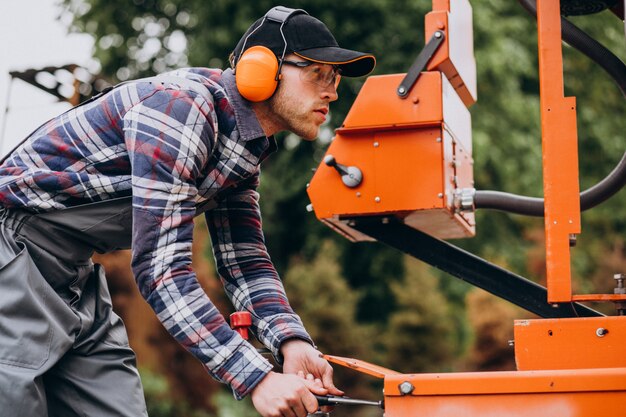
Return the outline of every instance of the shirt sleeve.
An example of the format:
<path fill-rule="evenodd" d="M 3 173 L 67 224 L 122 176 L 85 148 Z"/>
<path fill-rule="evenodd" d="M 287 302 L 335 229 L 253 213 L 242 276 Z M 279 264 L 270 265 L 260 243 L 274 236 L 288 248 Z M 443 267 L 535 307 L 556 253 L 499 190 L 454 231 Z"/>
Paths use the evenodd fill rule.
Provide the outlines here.
<path fill-rule="evenodd" d="M 235 189 L 228 190 L 225 196 L 218 201 L 218 207 L 209 211 L 205 215 L 210 232 L 217 268 L 227 294 L 238 311 L 248 311 L 252 314 L 253 329 L 258 339 L 271 350 L 278 363 L 282 363 L 282 357 L 279 350 L 282 343 L 287 339 L 298 338 L 313 344 L 312 339 L 306 331 L 299 316 L 295 314 L 289 303 L 282 283 L 272 263 L 265 244 L 259 206 L 259 195 L 257 191 L 259 178 L 258 173 L 240 183 Z"/>
<path fill-rule="evenodd" d="M 132 168 L 133 210 L 132 267 L 140 292 L 153 309 L 163 325 L 176 340 L 202 362 L 212 376 L 220 381 L 230 385 L 238 400 L 248 394 L 273 367 L 251 344 L 234 332 L 200 286 L 191 266 L 193 223 L 197 193 L 196 182 L 207 162 L 215 141 L 215 114 L 212 101 L 201 97 L 195 93 L 172 89 L 163 89 L 155 91 L 127 112 L 124 118 L 125 140 Z"/>

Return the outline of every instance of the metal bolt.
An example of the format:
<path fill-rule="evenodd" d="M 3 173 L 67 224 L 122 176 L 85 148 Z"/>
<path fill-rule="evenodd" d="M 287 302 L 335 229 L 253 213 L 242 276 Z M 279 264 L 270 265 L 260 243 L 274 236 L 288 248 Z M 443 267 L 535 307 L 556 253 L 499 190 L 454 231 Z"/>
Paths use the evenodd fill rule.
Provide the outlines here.
<path fill-rule="evenodd" d="M 443 198 L 443 193 L 438 193 L 438 198 Z"/>
<path fill-rule="evenodd" d="M 596 336 L 600 337 L 604 337 L 605 335 L 609 333 L 608 329 L 604 328 L 601 327 L 596 330 Z"/>
<path fill-rule="evenodd" d="M 403 87 L 399 87 L 398 91 L 400 94 L 404 94 L 406 91 L 407 90 Z"/>
<path fill-rule="evenodd" d="M 309 188 L 310 184 L 311 183 L 307 183 L 306 186 L 306 188 Z"/>
<path fill-rule="evenodd" d="M 434 36 L 436 37 L 434 38 L 441 38 L 442 34 L 440 31 L 436 31 L 438 32 L 435 32 Z"/>
<path fill-rule="evenodd" d="M 356 197 L 361 197 L 361 193 L 359 192 L 357 192 L 356 195 Z"/>
<path fill-rule="evenodd" d="M 515 343 L 515 341 L 513 340 L 508 340 L 508 344 L 510 347 L 514 347 Z"/>
<path fill-rule="evenodd" d="M 381 198 L 377 196 L 376 196 L 374 200 L 377 204 L 378 203 L 381 201 Z"/>
<path fill-rule="evenodd" d="M 437 137 L 436 140 L 437 143 L 440 143 L 442 141 L 441 137 Z"/>
<path fill-rule="evenodd" d="M 381 219 L 381 223 L 384 224 L 388 224 L 390 223 L 390 219 L 387 217 L 385 217 Z"/>
<path fill-rule="evenodd" d="M 614 278 L 616 282 L 616 288 L 614 288 L 614 294 L 626 294 L 625 279 L 626 281 L 626 274 L 618 273 L 619 274 L 614 274 Z"/>
<path fill-rule="evenodd" d="M 379 142 L 374 142 L 373 146 L 374 144 L 374 147 L 379 147 Z"/>
<path fill-rule="evenodd" d="M 414 390 L 414 386 L 409 382 L 407 381 L 403 381 L 399 386 L 399 390 L 402 396 L 403 395 L 407 395 L 411 394 Z"/>
<path fill-rule="evenodd" d="M 312 204 L 308 204 L 306 207 L 307 212 L 312 212 L 313 210 L 313 206 Z"/>

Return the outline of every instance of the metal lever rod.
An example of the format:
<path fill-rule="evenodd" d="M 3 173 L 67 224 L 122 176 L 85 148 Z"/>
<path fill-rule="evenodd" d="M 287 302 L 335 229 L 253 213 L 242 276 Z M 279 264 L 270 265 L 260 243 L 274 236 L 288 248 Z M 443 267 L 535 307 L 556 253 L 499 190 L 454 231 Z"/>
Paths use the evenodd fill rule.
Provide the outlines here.
<path fill-rule="evenodd" d="M 341 176 L 342 181 L 347 187 L 352 188 L 356 187 L 361 184 L 363 177 L 361 170 L 357 167 L 353 166 L 346 166 L 337 162 L 333 155 L 325 155 L 324 162 L 326 165 L 335 169 Z"/>
<path fill-rule="evenodd" d="M 400 98 L 406 98 L 414 85 L 417 81 L 421 73 L 426 67 L 426 66 L 445 38 L 445 35 L 443 31 L 436 31 L 431 38 L 426 44 L 409 69 L 406 75 L 400 84 L 397 89 L 397 93 Z"/>
<path fill-rule="evenodd" d="M 383 401 L 372 401 L 342 397 L 330 396 L 321 396 L 315 395 L 316 398 L 320 406 L 348 405 L 358 405 L 375 406 L 384 409 L 384 405 Z"/>

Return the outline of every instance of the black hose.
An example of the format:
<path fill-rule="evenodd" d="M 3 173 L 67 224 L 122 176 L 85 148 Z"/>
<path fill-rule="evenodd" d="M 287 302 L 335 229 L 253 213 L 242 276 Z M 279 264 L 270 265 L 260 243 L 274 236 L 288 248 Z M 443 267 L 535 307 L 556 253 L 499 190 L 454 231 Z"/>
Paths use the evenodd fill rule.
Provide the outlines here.
<path fill-rule="evenodd" d="M 621 60 L 605 47 L 596 41 L 569 21 L 561 17 L 562 37 L 566 42 L 580 51 L 602 67 L 613 79 L 618 85 L 622 93 L 626 97 L 626 66 Z M 540 217 L 544 216 L 544 199 L 517 195 L 503 192 L 483 190 L 484 191 L 476 191 L 474 203 L 476 209 L 481 208 L 501 210 L 513 213 Z M 580 198 L 581 211 L 587 210 L 605 201 L 626 185 L 626 152 L 610 174 L 597 184 L 581 193 Z M 534 0 L 518 0 L 527 11 L 536 17 L 536 4 Z"/>
<path fill-rule="evenodd" d="M 476 192 L 474 202 L 476 209 L 492 209 L 505 211 L 513 213 L 531 216 L 543 217 L 544 213 L 544 199 L 540 198 L 523 196 L 498 191 L 480 190 Z M 626 185 L 626 153 L 624 153 L 622 159 L 608 176 L 598 183 L 580 194 L 580 210 L 584 211 L 600 204 L 608 199 L 615 194 Z"/>
<path fill-rule="evenodd" d="M 592 38 L 579 28 L 561 16 L 562 39 L 570 45 L 578 50 L 603 68 L 617 84 L 624 96 L 626 96 L 626 66 L 620 59 L 604 46 Z M 536 18 L 536 2 L 533 0 L 518 0 L 521 5 L 531 14 Z"/>

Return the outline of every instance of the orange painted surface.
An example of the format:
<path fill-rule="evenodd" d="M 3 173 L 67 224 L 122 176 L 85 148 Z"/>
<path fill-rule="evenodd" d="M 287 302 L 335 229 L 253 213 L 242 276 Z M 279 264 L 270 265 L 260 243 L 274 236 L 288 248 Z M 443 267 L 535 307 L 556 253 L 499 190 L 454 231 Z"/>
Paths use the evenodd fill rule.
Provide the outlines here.
<path fill-rule="evenodd" d="M 326 153 L 335 156 L 337 161 L 345 165 L 356 166 L 363 172 L 363 180 L 360 186 L 351 189 L 345 186 L 336 170 L 321 163 L 308 189 L 316 214 L 320 218 L 328 218 L 335 214 L 344 215 L 354 214 L 358 215 L 386 213 L 414 210 L 420 208 L 444 208 L 443 199 L 438 196 L 441 191 L 443 182 L 442 171 L 442 144 L 436 140 L 441 137 L 441 128 L 430 128 L 417 131 L 408 130 L 374 133 L 365 133 L 356 137 L 338 134 Z"/>
<path fill-rule="evenodd" d="M 546 370 L 534 371 L 515 371 L 481 372 L 413 374 L 399 374 L 386 376 L 384 387 L 386 397 L 402 397 L 399 387 L 402 382 L 409 381 L 414 387 L 413 396 L 462 395 L 520 394 L 545 393 L 622 391 L 626 393 L 626 368 L 607 369 Z"/>
<path fill-rule="evenodd" d="M 362 183 L 353 189 L 345 186 L 336 170 L 321 162 L 307 190 L 317 217 L 340 230 L 353 240 L 363 240 L 351 232 L 348 225 L 342 224 L 339 219 L 357 216 L 390 215 L 407 220 L 407 224 L 440 238 L 466 237 L 475 234 L 473 213 L 455 214 L 452 207 L 454 189 L 473 186 L 473 176 L 471 152 L 471 122 L 469 113 L 440 72 L 425 72 L 406 99 L 400 99 L 394 91 L 405 74 L 369 77 L 326 154 L 333 155 L 340 164 L 359 167 L 363 175 Z"/>
<path fill-rule="evenodd" d="M 540 417 L 613 417 L 620 416 L 626 401 L 626 390 L 617 391 L 609 390 L 600 392 L 552 393 L 548 392 L 527 394 L 475 394 L 396 397 L 385 397 L 385 417 Z"/>
<path fill-rule="evenodd" d="M 514 331 L 515 335 L 515 353 L 517 368 L 521 370 L 601 368 L 613 368 L 626 367 L 626 317 L 605 317 L 558 319 L 519 320 L 515 321 Z"/>
<path fill-rule="evenodd" d="M 626 301 L 626 295 L 622 294 L 584 294 L 582 295 L 576 295 L 572 296 L 572 300 L 581 302 L 588 301 Z"/>
<path fill-rule="evenodd" d="M 406 74 L 394 74 L 368 77 L 339 131 L 347 129 L 369 130 L 378 129 L 401 128 L 440 124 L 443 120 L 442 85 L 441 74 L 437 72 L 427 72 L 422 74 L 407 98 L 401 99 L 396 93 L 396 89 Z"/>
<path fill-rule="evenodd" d="M 440 373 L 420 374 L 404 374 L 354 359 L 323 355 L 330 361 L 357 371 L 384 379 L 385 417 L 604 417 L 615 417 L 626 403 L 626 367 L 585 369 L 537 370 L 494 372 Z M 407 394 L 401 393 L 400 386 L 404 383 L 410 383 L 413 389 Z"/>
<path fill-rule="evenodd" d="M 545 371 L 525 371 L 435 374 L 402 374 L 385 377 L 385 417 L 534 417 L 615 417 L 626 403 L 626 368 L 608 369 Z M 402 396 L 398 387 L 407 380 L 415 387 L 411 394 Z"/>
<path fill-rule="evenodd" d="M 541 118 L 543 161 L 543 178 L 545 202 L 546 257 L 548 301 L 552 303 L 559 302 L 569 302 L 572 298 L 569 235 L 581 233 L 578 173 L 578 164 L 575 98 L 564 97 L 563 88 L 560 11 L 558 2 L 551 0 L 539 0 L 537 4 Z"/>
<path fill-rule="evenodd" d="M 386 368 L 363 361 L 357 359 L 328 355 L 321 355 L 328 361 L 354 370 L 363 373 L 379 378 L 384 378 L 389 375 L 396 375 L 400 374 L 399 372 Z"/>

